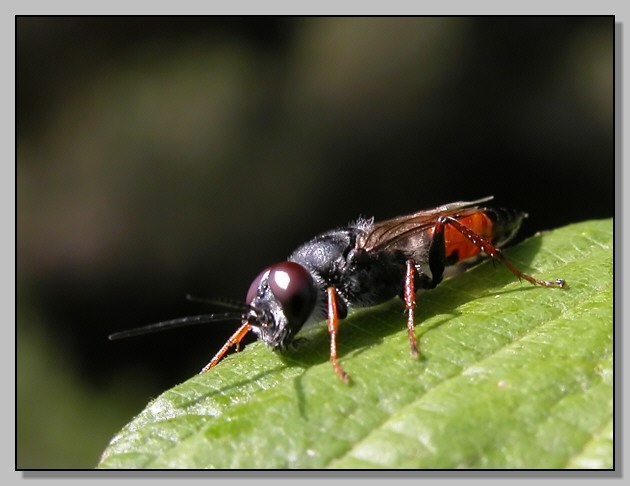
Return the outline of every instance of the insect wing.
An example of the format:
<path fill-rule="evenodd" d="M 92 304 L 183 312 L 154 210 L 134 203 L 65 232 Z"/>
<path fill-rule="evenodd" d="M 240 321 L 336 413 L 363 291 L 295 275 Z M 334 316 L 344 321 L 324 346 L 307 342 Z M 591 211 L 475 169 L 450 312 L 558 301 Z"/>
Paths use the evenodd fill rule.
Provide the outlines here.
<path fill-rule="evenodd" d="M 410 215 L 402 216 L 375 223 L 370 230 L 359 242 L 359 246 L 368 251 L 376 251 L 401 245 L 409 246 L 409 242 L 414 238 L 418 238 L 422 241 L 428 231 L 432 230 L 436 223 L 438 217 L 443 216 L 465 217 L 480 211 L 477 205 L 492 199 L 494 197 L 490 196 L 469 202 L 461 201 L 452 203 L 434 208 L 419 211 Z"/>

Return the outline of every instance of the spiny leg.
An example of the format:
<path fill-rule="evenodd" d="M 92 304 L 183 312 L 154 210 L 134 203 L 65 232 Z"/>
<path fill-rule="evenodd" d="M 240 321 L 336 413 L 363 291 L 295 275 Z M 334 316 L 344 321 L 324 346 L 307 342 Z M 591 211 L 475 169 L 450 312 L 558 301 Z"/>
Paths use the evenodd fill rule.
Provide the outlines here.
<path fill-rule="evenodd" d="M 445 225 L 449 225 L 458 231 L 467 238 L 473 244 L 488 256 L 501 262 L 516 276 L 520 279 L 523 279 L 533 284 L 548 287 L 563 287 L 566 285 L 564 279 L 557 279 L 553 281 L 540 280 L 522 272 L 513 265 L 510 261 L 506 259 L 501 250 L 496 247 L 488 240 L 470 229 L 456 219 L 450 216 L 445 216 L 439 218 L 434 228 L 433 234 L 435 239 L 436 234 L 441 234 L 443 240 L 444 229 Z"/>
<path fill-rule="evenodd" d="M 404 296 L 405 308 L 407 311 L 407 326 L 411 349 L 411 353 L 413 357 L 417 357 L 419 354 L 414 330 L 415 326 L 415 309 L 416 303 L 415 298 L 416 294 L 415 281 L 415 272 L 416 274 L 415 263 L 413 260 L 407 260 L 406 265 L 406 270 L 404 286 Z"/>
<path fill-rule="evenodd" d="M 349 376 L 342 368 L 338 362 L 337 355 L 337 339 L 339 315 L 337 304 L 336 289 L 332 287 L 327 288 L 328 300 L 328 316 L 327 320 L 328 324 L 328 329 L 330 336 L 330 360 L 335 372 L 341 380 L 347 383 L 349 382 Z"/>
<path fill-rule="evenodd" d="M 446 263 L 446 254 L 443 228 L 441 232 L 434 231 L 429 250 L 429 257 L 428 261 L 431 272 L 431 276 L 421 273 L 418 280 L 416 280 L 417 271 L 416 262 L 410 259 L 406 261 L 406 267 L 403 296 L 406 309 L 408 313 L 407 320 L 407 326 L 411 350 L 411 354 L 414 358 L 419 356 L 419 352 L 415 335 L 415 319 L 416 293 L 419 288 L 433 289 L 442 281 Z"/>
<path fill-rule="evenodd" d="M 231 347 L 235 345 L 238 347 L 239 343 L 250 330 L 252 326 L 246 322 L 238 328 L 236 332 L 232 335 L 222 347 L 215 355 L 212 359 L 199 373 L 200 374 L 204 373 L 216 366 L 229 349 Z"/>
<path fill-rule="evenodd" d="M 465 236 L 468 240 L 488 256 L 501 262 L 516 276 L 533 284 L 548 287 L 563 287 L 567 284 L 561 278 L 554 281 L 540 280 L 522 272 L 506 259 L 502 252 L 488 240 L 461 223 L 455 218 L 449 216 L 439 217 L 434 227 L 429 252 L 428 262 L 431 273 L 431 278 L 421 273 L 419 281 L 416 281 L 416 269 L 414 260 L 407 260 L 404 287 L 404 295 L 405 307 L 408 312 L 407 325 L 411 347 L 411 354 L 415 357 L 419 355 L 414 329 L 415 297 L 418 288 L 425 288 L 430 289 L 434 288 L 442 281 L 447 259 L 445 236 L 445 226 L 449 225 Z"/>
<path fill-rule="evenodd" d="M 416 282 L 416 275 L 418 271 L 415 260 L 406 260 L 406 269 L 404 287 L 404 296 L 405 307 L 408 313 L 407 320 L 407 325 L 412 357 L 419 357 L 419 352 L 415 335 L 415 309 L 416 303 L 415 299 L 418 288 L 422 288 L 433 289 L 442 281 L 445 267 L 446 257 L 444 235 L 444 231 L 434 232 L 429 249 L 429 267 L 431 271 L 431 277 L 423 273 L 419 275 L 420 278 Z"/>

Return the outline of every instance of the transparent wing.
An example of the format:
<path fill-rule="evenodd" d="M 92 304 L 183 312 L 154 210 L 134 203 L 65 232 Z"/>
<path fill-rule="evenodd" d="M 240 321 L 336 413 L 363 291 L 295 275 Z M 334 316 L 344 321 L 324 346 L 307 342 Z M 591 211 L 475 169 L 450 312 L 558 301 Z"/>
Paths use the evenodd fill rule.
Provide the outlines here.
<path fill-rule="evenodd" d="M 433 228 L 438 217 L 443 216 L 465 217 L 478 211 L 478 204 L 491 200 L 494 196 L 489 196 L 473 201 L 461 201 L 452 203 L 434 208 L 422 210 L 415 213 L 390 219 L 380 222 L 374 223 L 369 232 L 360 239 L 358 246 L 368 251 L 373 251 L 404 244 L 407 241 L 420 236 Z"/>

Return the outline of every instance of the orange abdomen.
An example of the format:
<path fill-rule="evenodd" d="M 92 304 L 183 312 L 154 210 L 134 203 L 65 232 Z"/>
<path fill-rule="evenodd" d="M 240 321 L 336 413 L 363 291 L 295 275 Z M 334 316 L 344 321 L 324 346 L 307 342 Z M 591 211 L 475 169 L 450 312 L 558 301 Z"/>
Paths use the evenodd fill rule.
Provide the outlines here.
<path fill-rule="evenodd" d="M 445 235 L 445 251 L 447 259 L 456 253 L 458 262 L 478 255 L 482 252 L 478 247 L 469 241 L 468 238 L 450 225 L 445 225 L 444 231 Z M 481 211 L 457 220 L 476 233 L 491 241 L 494 236 L 494 223 L 490 217 L 484 212 Z"/>

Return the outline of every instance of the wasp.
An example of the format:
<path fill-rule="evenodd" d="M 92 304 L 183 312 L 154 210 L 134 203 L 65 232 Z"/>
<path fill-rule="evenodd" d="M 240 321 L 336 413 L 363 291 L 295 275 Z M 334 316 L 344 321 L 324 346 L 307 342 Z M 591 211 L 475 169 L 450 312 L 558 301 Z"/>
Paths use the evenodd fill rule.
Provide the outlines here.
<path fill-rule="evenodd" d="M 344 227 L 325 232 L 298 247 L 286 260 L 267 267 L 252 281 L 244 302 L 224 300 L 212 301 L 227 308 L 230 312 L 184 317 L 112 334 L 111 340 L 185 325 L 226 320 L 240 320 L 240 326 L 200 373 L 204 373 L 218 364 L 232 346 L 236 347 L 250 331 L 274 350 L 285 350 L 294 340 L 296 335 L 305 325 L 326 319 L 330 338 L 330 360 L 335 373 L 344 382 L 349 382 L 349 376 L 339 363 L 337 352 L 339 321 L 345 318 L 352 309 L 374 306 L 400 295 L 407 313 L 406 324 L 412 356 L 419 355 L 414 329 L 417 290 L 433 289 L 440 283 L 449 269 L 461 268 L 485 256 L 503 264 L 517 277 L 536 285 L 547 287 L 565 287 L 565 281 L 561 279 L 550 281 L 540 280 L 522 272 L 507 260 L 500 249 L 514 237 L 527 214 L 516 210 L 480 206 L 494 197 L 490 196 L 473 201 L 460 201 L 379 222 L 361 218 Z"/>

